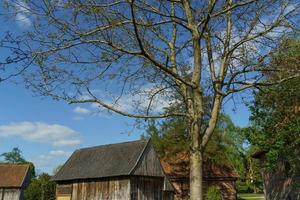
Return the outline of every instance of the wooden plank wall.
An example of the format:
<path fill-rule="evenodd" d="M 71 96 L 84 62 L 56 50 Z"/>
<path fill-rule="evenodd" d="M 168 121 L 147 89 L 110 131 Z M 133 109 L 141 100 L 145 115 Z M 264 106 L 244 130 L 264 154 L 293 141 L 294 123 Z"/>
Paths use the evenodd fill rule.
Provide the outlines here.
<path fill-rule="evenodd" d="M 135 175 L 148 176 L 164 177 L 165 175 L 162 169 L 160 162 L 152 145 L 149 145 L 145 151 L 143 155 L 142 159 L 138 164 L 133 174 Z"/>
<path fill-rule="evenodd" d="M 163 178 L 157 178 L 145 177 L 137 176 L 131 178 L 131 200 L 161 200 L 162 198 L 163 182 Z"/>
<path fill-rule="evenodd" d="M 20 200 L 21 190 L 19 189 L 0 189 L 0 200 Z"/>
<path fill-rule="evenodd" d="M 57 196 L 66 196 L 70 195 L 71 196 L 71 200 L 122 200 L 130 200 L 130 184 L 129 179 L 123 179 L 119 180 L 115 180 L 97 181 L 75 182 L 70 184 L 69 185 L 72 188 L 70 194 L 66 194 L 66 190 L 62 190 L 60 191 L 60 187 L 67 187 L 68 185 L 58 185 L 57 188 Z"/>
<path fill-rule="evenodd" d="M 172 191 L 163 191 L 163 196 L 162 200 L 174 200 L 174 192 Z"/>

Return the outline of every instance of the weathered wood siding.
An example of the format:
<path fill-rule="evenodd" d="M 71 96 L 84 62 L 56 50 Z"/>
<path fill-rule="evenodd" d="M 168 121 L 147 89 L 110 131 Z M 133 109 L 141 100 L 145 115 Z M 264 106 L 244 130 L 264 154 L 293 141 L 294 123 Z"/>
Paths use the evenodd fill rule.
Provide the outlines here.
<path fill-rule="evenodd" d="M 130 200 L 130 183 L 129 179 L 123 179 L 119 180 L 115 179 L 110 180 L 96 181 L 87 181 L 75 182 L 68 184 L 59 184 L 57 187 L 57 197 L 62 196 L 71 196 L 70 200 L 126 200 Z"/>
<path fill-rule="evenodd" d="M 174 200 L 174 191 L 163 191 L 163 196 L 162 200 Z"/>
<path fill-rule="evenodd" d="M 163 178 L 157 178 L 147 177 L 137 176 L 131 178 L 131 200 L 162 200 L 163 194 Z"/>
<path fill-rule="evenodd" d="M 264 186 L 264 191 L 266 200 L 300 200 L 300 176 L 287 177 L 285 172 L 279 168 L 277 172 L 275 173 L 268 172 L 264 170 L 262 170 L 262 174 Z"/>
<path fill-rule="evenodd" d="M 135 169 L 133 173 L 135 175 L 145 176 L 164 177 L 165 175 L 163 171 L 159 160 L 152 145 L 148 145 L 144 152 L 140 161 Z"/>
<path fill-rule="evenodd" d="M 258 158 L 260 161 L 262 178 L 263 178 L 264 191 L 265 199 L 268 200 L 300 200 L 300 176 L 295 175 L 289 176 L 288 175 L 284 159 L 279 160 L 277 164 L 277 168 L 274 172 L 268 170 L 264 168 L 264 165 L 266 161 L 266 157 L 265 153 L 264 153 L 259 156 L 253 158 Z"/>
<path fill-rule="evenodd" d="M 9 189 L 7 188 L 3 189 L 4 188 L 0 189 L 0 200 L 22 200 L 21 197 L 21 190 L 19 189 Z"/>

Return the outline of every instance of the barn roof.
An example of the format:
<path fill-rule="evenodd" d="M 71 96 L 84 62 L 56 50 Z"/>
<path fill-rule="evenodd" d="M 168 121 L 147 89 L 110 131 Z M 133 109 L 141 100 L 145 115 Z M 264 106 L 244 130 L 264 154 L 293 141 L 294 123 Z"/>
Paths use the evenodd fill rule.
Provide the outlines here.
<path fill-rule="evenodd" d="M 168 176 L 169 178 L 174 180 L 177 179 L 188 179 L 189 177 L 189 157 L 188 153 L 184 152 L 181 152 L 174 155 L 168 157 L 161 160 L 162 166 L 165 172 Z M 235 171 L 232 167 L 224 165 L 219 165 L 209 160 L 204 161 L 203 170 L 203 174 L 204 180 L 235 180 L 239 177 Z"/>
<path fill-rule="evenodd" d="M 31 167 L 27 164 L 21 164 L 23 165 L 15 164 L 0 164 L 0 188 L 10 188 L 15 187 L 13 188 L 18 188 L 22 187 L 24 181 L 28 173 L 29 167 Z"/>
<path fill-rule="evenodd" d="M 114 144 L 104 145 L 93 147 L 76 150 L 55 176 L 51 180 L 57 181 L 76 180 L 85 179 L 102 178 L 109 177 L 126 175 L 130 175 L 137 165 L 143 154 L 146 148 L 149 141 L 145 140 L 140 140 L 136 141 Z"/>

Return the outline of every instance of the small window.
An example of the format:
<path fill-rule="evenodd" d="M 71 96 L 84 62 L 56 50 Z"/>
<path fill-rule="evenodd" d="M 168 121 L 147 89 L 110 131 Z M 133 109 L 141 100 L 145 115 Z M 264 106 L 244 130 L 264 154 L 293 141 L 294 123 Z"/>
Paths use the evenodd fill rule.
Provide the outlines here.
<path fill-rule="evenodd" d="M 57 188 L 57 195 L 60 196 L 70 196 L 72 193 L 72 185 L 58 185 Z"/>

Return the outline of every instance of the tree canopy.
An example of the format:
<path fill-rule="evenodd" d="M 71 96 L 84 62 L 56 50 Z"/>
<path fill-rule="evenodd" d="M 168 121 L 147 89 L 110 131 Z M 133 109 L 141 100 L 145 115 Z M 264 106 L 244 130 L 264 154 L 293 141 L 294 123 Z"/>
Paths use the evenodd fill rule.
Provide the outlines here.
<path fill-rule="evenodd" d="M 242 129 L 234 125 L 229 116 L 222 114 L 219 119 L 217 127 L 205 151 L 205 159 L 213 162 L 220 165 L 226 165 L 235 168 L 239 173 L 243 172 L 244 168 L 243 158 L 246 152 L 246 150 L 243 145 L 246 139 Z M 150 121 L 146 126 L 146 134 L 142 137 L 151 137 L 154 144 L 155 148 L 159 155 L 159 156 L 163 158 L 172 157 L 172 155 L 183 152 L 188 153 L 189 151 L 191 140 L 188 133 L 188 123 L 180 118 L 172 118 L 160 122 Z"/>
<path fill-rule="evenodd" d="M 280 85 L 277 85 L 255 92 L 255 100 L 251 107 L 252 117 L 251 115 L 252 126 L 248 128 L 249 139 L 252 144 L 257 146 L 259 149 L 267 151 L 268 162 L 266 164 L 269 169 L 274 169 L 277 165 L 278 160 L 283 158 L 289 163 L 291 172 L 299 171 L 300 167 L 299 162 L 300 156 L 300 79 L 298 78 L 284 83 Z M 274 55 L 272 63 L 282 69 L 300 69 L 300 40 L 291 38 L 283 41 L 280 46 L 280 50 Z M 274 77 L 269 75 L 268 79 L 276 79 L 281 76 L 285 76 L 285 72 L 283 72 Z"/>
<path fill-rule="evenodd" d="M 281 83 L 299 76 L 299 70 L 277 79 L 266 79 L 266 71 L 270 74 L 278 72 L 278 68 L 270 64 L 270 58 L 276 49 L 281 38 L 298 30 L 300 2 L 296 0 L 257 0 L 225 1 L 209 0 L 205 1 L 191 0 L 131 0 L 97 1 L 90 0 L 78 1 L 71 0 L 61 1 L 46 0 L 42 1 L 28 0 L 24 1 L 12 0 L 5 2 L 7 15 L 12 17 L 21 13 L 33 22 L 31 28 L 18 37 L 8 33 L 0 43 L 0 47 L 9 51 L 9 56 L 0 63 L 0 67 L 16 66 L 16 70 L 25 68 L 24 75 L 25 84 L 36 93 L 72 103 L 89 103 L 125 116 L 146 119 L 178 116 L 185 117 L 189 124 L 190 150 L 191 200 L 203 199 L 202 186 L 202 169 L 203 153 L 216 127 L 223 102 L 234 94 L 251 88 Z M 178 103 L 183 106 L 182 110 L 171 109 L 173 105 Z M 210 97 L 208 102 L 203 101 L 206 97 Z"/>
<path fill-rule="evenodd" d="M 0 159 L 0 163 L 1 162 L 9 164 L 29 164 L 30 166 L 30 179 L 34 178 L 36 176 L 35 167 L 33 163 L 29 161 L 25 160 L 26 159 L 22 156 L 22 152 L 18 147 L 14 147 L 10 152 L 5 152 L 0 155 L 0 157 L 4 157 L 4 159 L 2 162 Z"/>
<path fill-rule="evenodd" d="M 28 187 L 25 191 L 24 195 L 25 195 L 26 200 L 54 200 L 56 199 L 55 192 L 55 182 L 51 181 L 50 182 L 51 176 L 45 173 L 43 173 L 31 181 L 30 185 Z"/>
<path fill-rule="evenodd" d="M 4 158 L 3 162 L 5 163 L 18 164 L 22 164 L 27 162 L 22 156 L 21 154 L 22 152 L 19 148 L 15 147 L 11 150 L 13 151 L 2 153 L 0 156 L 0 157 L 4 157 Z"/>

